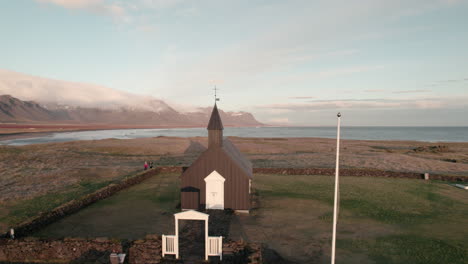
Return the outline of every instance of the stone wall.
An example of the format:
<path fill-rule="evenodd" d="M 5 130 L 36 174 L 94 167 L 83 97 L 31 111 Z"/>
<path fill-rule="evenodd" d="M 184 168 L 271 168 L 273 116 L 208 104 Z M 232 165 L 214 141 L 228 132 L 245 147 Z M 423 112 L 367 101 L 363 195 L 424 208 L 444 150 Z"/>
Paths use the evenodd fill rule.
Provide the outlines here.
<path fill-rule="evenodd" d="M 223 242 L 223 263 L 242 264 L 246 263 L 253 264 L 263 264 L 263 259 L 262 252 L 263 246 L 258 243 L 247 243 L 243 241 L 237 241 L 227 240 Z"/>
<path fill-rule="evenodd" d="M 86 263 L 109 263 L 109 256 L 111 252 L 122 252 L 122 247 L 120 242 L 104 239 L 96 239 L 92 240 L 76 239 L 52 240 L 42 240 L 29 238 L 15 240 L 0 239 L 0 262 L 13 262 L 22 263 L 26 262 L 35 263 L 82 263 L 86 261 Z"/>
<path fill-rule="evenodd" d="M 162 259 L 161 237 L 156 235 L 148 235 L 145 239 L 127 242 L 124 248 L 120 241 L 103 238 L 89 239 L 70 238 L 61 240 L 47 240 L 27 237 L 27 238 L 14 240 L 4 239 L 0 239 L 0 262 L 13 263 L 109 263 L 109 257 L 112 252 L 119 253 L 126 253 L 126 263 L 135 264 L 183 263 L 181 260 L 177 261 L 171 256 L 166 259 Z M 223 242 L 223 259 L 222 263 L 233 264 L 259 264 L 263 263 L 262 251 L 263 245 L 256 243 L 246 243 L 242 241 L 229 241 Z M 218 263 L 215 257 L 213 263 Z"/>
<path fill-rule="evenodd" d="M 424 174 L 422 173 L 403 172 L 387 171 L 368 169 L 349 169 L 342 168 L 340 171 L 340 176 L 372 177 L 406 178 L 419 179 L 424 179 Z M 335 175 L 335 169 L 331 168 L 254 168 L 253 171 L 254 173 L 265 174 L 273 174 L 296 175 L 326 175 L 331 176 Z M 468 182 L 468 177 L 464 176 L 459 176 L 441 175 L 431 174 L 429 179 L 433 180 L 452 181 Z"/>
<path fill-rule="evenodd" d="M 340 168 L 340 176 L 369 177 L 403 178 L 418 179 L 424 179 L 424 173 L 405 172 L 389 171 L 370 169 L 348 168 Z M 253 168 L 253 173 L 264 174 L 273 174 L 296 175 L 316 175 L 335 176 L 335 168 Z M 439 174 L 430 174 L 430 179 L 435 180 L 459 182 L 468 182 L 468 176 L 441 175 Z M 187 169 L 187 167 L 163 167 L 160 169 L 166 169 L 171 172 L 181 173 Z"/>
<path fill-rule="evenodd" d="M 156 235 L 148 235 L 145 240 L 137 240 L 132 243 L 128 251 L 129 263 L 136 264 L 157 264 L 161 262 L 162 258 L 161 238 Z"/>
<path fill-rule="evenodd" d="M 248 251 L 247 259 L 249 264 L 262 264 L 263 262 L 263 245 L 258 243 L 249 243 L 247 246 L 247 253 Z"/>

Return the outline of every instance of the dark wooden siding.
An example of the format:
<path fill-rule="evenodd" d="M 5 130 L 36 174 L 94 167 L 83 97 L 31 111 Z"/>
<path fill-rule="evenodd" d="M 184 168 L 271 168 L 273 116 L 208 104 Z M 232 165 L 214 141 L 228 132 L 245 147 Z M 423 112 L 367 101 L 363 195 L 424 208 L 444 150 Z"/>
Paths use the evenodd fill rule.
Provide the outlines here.
<path fill-rule="evenodd" d="M 224 184 L 224 204 L 225 208 L 229 208 L 235 210 L 250 210 L 249 178 L 241 168 L 220 148 L 211 148 L 204 152 L 181 176 L 181 205 L 182 209 L 199 209 L 205 207 L 205 185 L 204 178 L 215 170 L 223 176 L 226 180 Z M 196 195 L 198 189 L 199 191 L 199 196 Z"/>
<path fill-rule="evenodd" d="M 208 144 L 209 148 L 212 147 L 221 147 L 223 142 L 223 134 L 222 130 L 208 130 L 209 137 L 208 138 Z"/>

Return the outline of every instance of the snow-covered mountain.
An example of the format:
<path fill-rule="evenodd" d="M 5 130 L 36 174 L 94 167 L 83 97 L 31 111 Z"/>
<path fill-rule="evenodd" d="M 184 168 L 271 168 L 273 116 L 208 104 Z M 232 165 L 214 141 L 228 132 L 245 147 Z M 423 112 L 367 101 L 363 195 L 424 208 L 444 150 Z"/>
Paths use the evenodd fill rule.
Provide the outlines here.
<path fill-rule="evenodd" d="M 47 106 L 54 106 L 90 108 L 97 108 L 109 110 L 123 109 L 148 111 L 157 112 L 164 111 L 170 108 L 166 103 L 153 97 L 138 95 L 113 89 L 108 87 L 91 84 L 63 81 L 44 78 L 0 69 L 0 94 L 8 94 L 24 101 L 34 101 Z"/>
<path fill-rule="evenodd" d="M 0 96 L 0 114 L 0 122 L 44 122 L 51 123 L 55 122 L 127 125 L 153 125 L 176 126 L 204 126 L 208 121 L 211 108 L 200 108 L 196 111 L 184 113 L 176 110 L 163 101 L 153 97 L 133 94 L 97 85 L 48 79 L 0 69 Z M 226 126 L 253 126 L 262 125 L 250 113 L 242 112 L 227 112 L 219 111 Z"/>

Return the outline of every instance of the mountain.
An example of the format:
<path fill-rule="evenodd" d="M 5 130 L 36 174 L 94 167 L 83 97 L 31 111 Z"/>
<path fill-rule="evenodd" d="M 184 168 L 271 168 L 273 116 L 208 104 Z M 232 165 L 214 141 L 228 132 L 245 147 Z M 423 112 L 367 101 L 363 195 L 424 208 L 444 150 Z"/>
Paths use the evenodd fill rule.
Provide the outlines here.
<path fill-rule="evenodd" d="M 0 120 L 4 122 L 14 122 L 41 121 L 45 122 L 58 119 L 61 119 L 60 114 L 57 112 L 51 111 L 42 107 L 35 102 L 29 101 L 22 101 L 18 99 L 8 95 L 2 95 L 0 98 Z"/>
<path fill-rule="evenodd" d="M 34 76 L 0 69 L 0 94 L 8 94 L 25 101 L 34 101 L 44 106 L 57 107 L 65 107 L 96 108 L 110 110 L 125 109 L 132 110 L 156 112 L 167 110 L 171 111 L 171 107 L 163 101 L 150 96 L 138 95 L 113 89 L 108 87 L 91 84 L 56 80 Z"/>
<path fill-rule="evenodd" d="M 250 113 L 241 111 L 242 112 L 225 112 L 219 109 L 218 108 L 223 124 L 227 126 L 236 126 L 232 124 L 241 124 L 244 126 L 259 126 L 264 124 L 257 121 L 254 116 Z M 191 112 L 185 114 L 191 119 L 198 120 L 202 122 L 203 124 L 207 124 L 211 115 L 212 107 L 206 107 L 204 108 L 199 108 L 197 112 Z"/>
<path fill-rule="evenodd" d="M 161 126 L 205 126 L 208 122 L 211 112 L 206 108 L 201 109 L 202 112 L 180 113 L 171 108 L 156 112 L 140 110 L 119 109 L 113 110 L 107 109 L 61 106 L 43 106 L 33 101 L 23 101 L 9 95 L 0 95 L 0 122 L 31 123 L 44 123 L 51 124 L 55 123 L 80 124 L 130 125 Z M 225 112 L 219 109 L 222 119 L 226 126 L 255 126 L 262 125 L 250 113 L 242 112 Z"/>
<path fill-rule="evenodd" d="M 4 70 L 0 70 L 0 122 L 16 122 L 25 123 L 29 122 L 52 123 L 125 125 L 170 126 L 205 126 L 210 118 L 211 108 L 199 108 L 195 111 L 189 112 L 180 112 L 173 108 L 163 101 L 153 97 L 132 94 L 97 85 L 70 82 L 48 79 Z M 226 112 L 219 110 L 225 126 L 258 126 L 262 124 L 256 120 L 252 114 L 245 112 Z"/>

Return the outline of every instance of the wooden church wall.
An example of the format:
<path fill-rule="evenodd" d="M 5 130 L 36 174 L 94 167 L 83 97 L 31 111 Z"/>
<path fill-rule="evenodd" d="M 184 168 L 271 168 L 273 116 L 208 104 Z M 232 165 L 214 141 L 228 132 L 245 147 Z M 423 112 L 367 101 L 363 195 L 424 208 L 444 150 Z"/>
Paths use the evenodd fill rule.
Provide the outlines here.
<path fill-rule="evenodd" d="M 224 184 L 224 207 L 239 210 L 250 210 L 249 178 L 242 169 L 240 169 L 234 161 L 220 148 L 216 148 L 209 150 L 202 154 L 196 162 L 182 175 L 181 182 L 181 205 L 182 209 L 205 209 L 205 184 L 204 179 L 214 170 L 221 174 L 226 180 Z"/>

